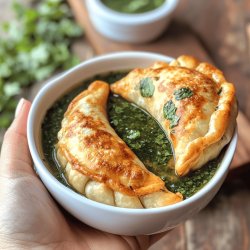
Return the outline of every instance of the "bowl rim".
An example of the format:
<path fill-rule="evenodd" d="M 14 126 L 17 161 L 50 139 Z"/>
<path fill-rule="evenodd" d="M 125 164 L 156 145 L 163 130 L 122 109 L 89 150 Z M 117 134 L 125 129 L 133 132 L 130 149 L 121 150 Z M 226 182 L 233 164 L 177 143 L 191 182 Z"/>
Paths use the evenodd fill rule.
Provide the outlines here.
<path fill-rule="evenodd" d="M 173 12 L 177 5 L 179 1 L 180 0 L 165 0 L 165 1 L 162 5 L 155 9 L 147 12 L 141 13 L 130 14 L 128 13 L 124 13 L 113 10 L 105 5 L 101 0 L 86 0 L 86 2 L 87 6 L 91 6 L 95 12 L 104 18 L 112 22 L 119 24 L 124 24 L 128 25 L 135 26 L 139 24 L 143 24 L 156 21 L 168 15 Z"/>
<path fill-rule="evenodd" d="M 52 86 L 59 84 L 61 80 L 70 75 L 74 75 L 75 72 L 95 63 L 112 59 L 121 59 L 137 57 L 146 58 L 152 57 L 163 58 L 160 60 L 168 61 L 173 60 L 173 58 L 163 55 L 155 53 L 139 51 L 135 52 L 131 50 L 126 52 L 117 52 L 99 56 L 92 58 L 81 63 L 50 81 L 40 90 L 34 99 L 28 116 L 27 129 L 27 135 L 29 148 L 37 171 L 39 175 L 42 174 L 49 182 L 53 184 L 54 188 L 61 192 L 63 192 L 70 196 L 75 200 L 85 205 L 91 206 L 103 210 L 107 210 L 113 213 L 128 214 L 140 215 L 147 214 L 159 214 L 173 211 L 174 210 L 182 209 L 201 199 L 213 189 L 223 178 L 228 171 L 237 145 L 237 127 L 236 127 L 232 138 L 228 145 L 220 165 L 214 175 L 207 184 L 192 196 L 178 203 L 163 207 L 142 209 L 124 208 L 107 205 L 91 200 L 86 197 L 67 187 L 54 177 L 42 161 L 35 142 L 34 136 L 34 129 L 36 110 L 39 105 L 40 101 Z"/>

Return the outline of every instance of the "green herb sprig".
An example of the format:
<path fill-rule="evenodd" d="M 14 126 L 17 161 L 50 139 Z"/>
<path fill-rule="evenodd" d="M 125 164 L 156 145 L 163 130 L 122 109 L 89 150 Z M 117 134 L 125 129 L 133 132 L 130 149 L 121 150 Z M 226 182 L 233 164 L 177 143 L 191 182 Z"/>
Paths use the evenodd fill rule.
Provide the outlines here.
<path fill-rule="evenodd" d="M 45 0 L 37 2 L 34 8 L 25 7 L 17 3 L 13 3 L 13 9 L 16 15 L 16 21 L 7 22 L 2 25 L 5 32 L 4 38 L 0 38 L 0 128 L 4 128 L 8 127 L 12 119 L 17 102 L 17 96 L 21 93 L 22 89 L 27 87 L 37 82 L 45 79 L 52 75 L 55 71 L 67 69 L 75 65 L 79 62 L 78 58 L 71 53 L 70 46 L 73 39 L 82 35 L 83 33 L 82 29 L 76 25 L 72 18 L 72 14 L 67 4 L 62 0 Z"/>

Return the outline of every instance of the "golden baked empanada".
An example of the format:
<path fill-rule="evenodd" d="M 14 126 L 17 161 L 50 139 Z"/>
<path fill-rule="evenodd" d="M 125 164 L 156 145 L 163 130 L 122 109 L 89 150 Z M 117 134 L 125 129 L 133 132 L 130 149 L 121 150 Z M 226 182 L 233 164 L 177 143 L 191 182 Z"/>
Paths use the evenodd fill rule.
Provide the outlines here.
<path fill-rule="evenodd" d="M 147 170 L 143 164 L 124 142 L 122 141 L 111 127 L 107 118 L 106 105 L 110 87 L 107 83 L 100 81 L 96 81 L 90 85 L 88 89 L 79 94 L 70 104 L 64 116 L 61 129 L 58 134 L 57 153 L 57 158 L 61 165 L 65 170 L 65 175 L 70 185 L 90 199 L 107 204 L 122 207 L 139 208 L 146 207 L 144 208 L 163 206 L 175 203 L 182 200 L 182 195 L 169 192 L 165 187 L 164 182 L 158 177 Z"/>
<path fill-rule="evenodd" d="M 197 169 L 210 160 L 217 157 L 222 149 L 231 139 L 236 123 L 237 109 L 234 86 L 226 81 L 221 71 L 207 63 L 202 63 L 190 56 L 181 56 L 176 60 L 169 64 L 162 62 L 157 62 L 151 67 L 145 69 L 141 68 L 132 70 L 127 76 L 111 85 L 111 90 L 115 93 L 145 109 L 161 124 L 172 144 L 174 150 L 175 160 L 175 169 L 177 174 L 181 176 L 185 175 L 191 170 Z"/>

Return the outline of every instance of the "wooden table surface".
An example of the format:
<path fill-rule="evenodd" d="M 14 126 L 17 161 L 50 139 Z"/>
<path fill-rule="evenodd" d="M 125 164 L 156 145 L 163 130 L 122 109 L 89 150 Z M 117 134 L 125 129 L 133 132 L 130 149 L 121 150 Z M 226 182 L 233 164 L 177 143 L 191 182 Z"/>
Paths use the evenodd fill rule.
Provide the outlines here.
<path fill-rule="evenodd" d="M 105 38 L 96 32 L 90 22 L 82 0 L 68 0 L 79 23 L 85 27 L 87 37 L 96 54 L 103 54 L 114 51 L 135 50 L 141 50 L 157 52 L 176 57 L 181 54 L 191 54 L 202 60 L 212 62 L 224 71 L 227 79 L 236 85 L 239 104 L 241 110 L 238 117 L 239 143 L 233 165 L 235 169 L 231 171 L 226 181 L 217 195 L 211 203 L 198 214 L 170 232 L 160 241 L 153 246 L 150 250 L 163 249 L 193 250 L 214 249 L 233 250 L 250 249 L 250 164 L 250 138 L 249 134 L 250 128 L 250 87 L 249 83 L 250 67 L 249 55 L 250 37 L 250 20 L 249 15 L 250 1 L 245 0 L 209 0 L 184 0 L 180 2 L 171 25 L 161 37 L 152 43 L 136 45 L 115 42 Z"/>

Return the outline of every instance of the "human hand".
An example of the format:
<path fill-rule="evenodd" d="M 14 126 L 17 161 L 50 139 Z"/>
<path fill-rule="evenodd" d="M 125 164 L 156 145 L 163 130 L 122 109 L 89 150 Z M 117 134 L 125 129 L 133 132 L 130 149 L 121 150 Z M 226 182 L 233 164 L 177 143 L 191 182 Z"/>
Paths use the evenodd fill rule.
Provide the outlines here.
<path fill-rule="evenodd" d="M 140 236 L 136 237 L 120 236 L 107 233 L 94 229 L 78 221 L 61 209 L 52 198 L 35 173 L 32 167 L 32 162 L 28 147 L 26 134 L 27 122 L 27 118 L 31 103 L 23 99 L 19 103 L 17 110 L 17 114 L 12 124 L 5 135 L 0 158 L 0 248 L 27 249 L 33 248 L 60 249 L 120 249 L 146 249 L 165 234 L 160 234 L 152 236 Z"/>

